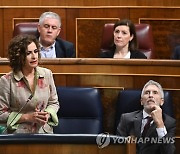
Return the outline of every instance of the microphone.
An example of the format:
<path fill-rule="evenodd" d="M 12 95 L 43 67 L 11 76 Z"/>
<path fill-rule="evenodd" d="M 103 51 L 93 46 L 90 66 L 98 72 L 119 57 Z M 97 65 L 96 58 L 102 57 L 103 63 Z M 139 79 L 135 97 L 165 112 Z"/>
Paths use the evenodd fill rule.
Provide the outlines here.
<path fill-rule="evenodd" d="M 4 133 L 15 119 L 26 105 L 28 104 L 31 99 L 32 99 L 33 95 L 30 95 L 26 102 L 20 109 L 14 117 L 6 127 L 2 126 L 0 126 L 0 134 L 4 134 Z"/>

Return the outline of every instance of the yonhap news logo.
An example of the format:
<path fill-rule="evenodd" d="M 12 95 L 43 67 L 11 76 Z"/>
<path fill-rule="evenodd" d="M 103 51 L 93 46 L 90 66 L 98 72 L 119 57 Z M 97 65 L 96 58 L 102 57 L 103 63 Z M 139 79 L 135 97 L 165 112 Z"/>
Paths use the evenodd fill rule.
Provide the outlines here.
<path fill-rule="evenodd" d="M 126 142 L 127 138 L 128 137 L 124 137 L 115 135 L 111 135 L 107 132 L 99 134 L 98 134 L 96 138 L 96 142 L 99 148 L 103 148 L 108 146 L 110 143 L 115 144 L 121 144 Z M 129 136 L 128 138 L 130 138 Z"/>
<path fill-rule="evenodd" d="M 143 138 L 141 137 L 139 138 L 131 136 L 125 137 L 114 135 L 110 135 L 110 134 L 106 132 L 107 133 L 102 133 L 97 135 L 96 140 L 96 142 L 99 148 L 103 148 L 108 146 L 110 143 L 115 144 L 144 144 L 148 143 L 153 144 L 174 144 L 175 142 L 175 137 L 165 137 L 161 138 L 157 137 L 147 137 Z"/>
<path fill-rule="evenodd" d="M 103 148 L 109 145 L 110 143 L 110 137 L 109 133 L 100 133 L 102 134 L 98 134 L 96 138 L 96 142 L 99 148 Z"/>
<path fill-rule="evenodd" d="M 103 148 L 109 145 L 110 143 L 115 144 L 122 144 L 127 142 L 132 137 L 128 136 L 130 137 L 125 137 L 114 135 L 110 135 L 110 134 L 106 132 L 107 133 L 102 133 L 97 135 L 96 140 L 96 142 L 99 148 Z"/>

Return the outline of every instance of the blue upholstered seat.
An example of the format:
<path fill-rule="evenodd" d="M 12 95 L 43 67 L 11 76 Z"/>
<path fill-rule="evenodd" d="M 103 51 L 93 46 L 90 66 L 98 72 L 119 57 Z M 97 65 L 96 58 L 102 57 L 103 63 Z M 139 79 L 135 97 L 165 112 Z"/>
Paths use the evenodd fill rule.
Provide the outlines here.
<path fill-rule="evenodd" d="M 121 116 L 121 114 L 143 109 L 143 105 L 142 107 L 140 102 L 141 96 L 141 90 L 122 90 L 124 91 L 120 91 L 117 100 L 116 116 L 115 123 L 115 131 L 116 129 L 118 124 Z M 164 99 L 165 101 L 162 107 L 163 112 L 171 116 L 172 117 L 174 117 L 173 110 L 173 105 L 172 96 L 170 91 L 164 91 Z"/>
<path fill-rule="evenodd" d="M 60 105 L 60 109 L 58 113 L 59 122 L 58 126 L 54 128 L 54 133 L 65 134 L 97 134 L 102 132 L 102 105 L 99 92 L 98 89 L 94 88 L 74 87 L 57 87 L 58 99 L 59 97 Z"/>

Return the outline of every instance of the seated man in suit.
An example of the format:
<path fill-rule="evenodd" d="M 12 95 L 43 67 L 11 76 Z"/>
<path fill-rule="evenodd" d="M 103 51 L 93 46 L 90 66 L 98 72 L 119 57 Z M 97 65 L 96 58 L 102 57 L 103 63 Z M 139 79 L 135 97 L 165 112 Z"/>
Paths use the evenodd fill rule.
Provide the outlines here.
<path fill-rule="evenodd" d="M 143 105 L 143 111 L 137 111 L 129 113 L 122 114 L 119 125 L 118 124 L 117 130 L 117 134 L 121 136 L 136 136 L 134 137 L 138 140 L 136 141 L 143 141 L 141 142 L 137 142 L 137 153 L 140 154 L 173 154 L 175 150 L 174 142 L 175 130 L 176 126 L 175 119 L 162 112 L 162 110 L 160 106 L 162 106 L 164 102 L 164 95 L 163 90 L 160 84 L 152 80 L 150 80 L 150 81 L 146 83 L 142 91 L 141 96 L 141 105 Z M 170 140 L 170 144 L 168 141 L 166 143 L 166 140 Z"/>
<path fill-rule="evenodd" d="M 178 60 L 179 58 L 180 60 L 180 45 L 178 46 L 176 46 L 174 50 L 172 59 Z"/>
<path fill-rule="evenodd" d="M 53 12 L 44 12 L 40 17 L 39 19 L 38 30 L 40 34 L 39 41 L 40 41 L 41 51 L 41 58 L 74 58 L 75 56 L 75 52 L 74 45 L 70 42 L 64 40 L 60 38 L 57 38 L 61 30 L 61 20 L 58 14 L 57 14 Z"/>

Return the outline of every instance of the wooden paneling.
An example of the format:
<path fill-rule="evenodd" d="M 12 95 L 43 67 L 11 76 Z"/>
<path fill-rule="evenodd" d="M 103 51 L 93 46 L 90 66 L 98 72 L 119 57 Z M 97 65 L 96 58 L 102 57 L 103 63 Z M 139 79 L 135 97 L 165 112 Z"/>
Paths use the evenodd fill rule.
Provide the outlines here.
<path fill-rule="evenodd" d="M 77 35 L 76 42 L 76 52 L 77 57 L 84 58 L 88 57 L 89 58 L 94 58 L 99 57 L 98 53 L 100 53 L 100 48 L 102 36 L 103 30 L 102 26 L 103 27 L 105 23 L 112 23 L 116 22 L 119 18 L 98 18 L 76 18 L 76 37 Z M 98 51 L 99 49 L 99 52 L 95 52 Z M 95 36 L 97 37 L 94 37 Z"/>
<path fill-rule="evenodd" d="M 175 154 L 179 154 L 180 152 L 180 136 L 177 136 L 175 142 L 176 150 Z"/>
<path fill-rule="evenodd" d="M 122 9 L 116 8 L 70 8 L 68 9 L 67 10 L 67 19 L 68 17 L 67 24 L 67 29 L 69 29 L 67 36 L 67 40 L 72 41 L 76 46 L 78 54 L 79 55 L 78 58 L 84 58 L 84 57 L 88 58 L 97 56 L 99 54 L 101 41 L 102 36 L 102 32 L 101 34 L 103 28 L 102 25 L 102 19 L 101 22 L 97 22 L 97 19 L 104 18 L 104 21 L 109 19 L 110 18 L 128 18 L 129 16 L 129 10 L 126 8 L 120 8 Z M 89 52 L 88 45 L 89 47 L 89 40 L 90 42 L 90 43 L 95 41 L 96 39 L 96 41 L 91 48 L 93 51 L 92 56 Z M 89 24 L 84 26 L 84 22 L 77 23 L 76 21 L 80 21 L 82 18 L 89 22 L 90 23 Z M 80 37 L 82 36 L 86 37 L 83 41 L 83 42 L 78 43 L 78 40 L 75 38 L 82 39 L 84 38 Z M 89 27 L 90 26 L 94 28 L 87 32 L 89 34 L 85 33 Z M 84 47 L 85 49 L 85 51 L 82 51 L 82 48 L 80 47 Z M 81 49 L 80 53 L 79 50 L 79 46 Z M 82 29 L 79 31 L 80 26 Z M 86 55 L 85 56 L 85 52 L 88 54 Z M 94 20 L 91 19 L 94 18 Z M 97 32 L 95 30 L 96 28 Z M 88 41 L 85 40 L 88 39 Z"/>
<path fill-rule="evenodd" d="M 1 45 L 0 57 L 3 57 L 3 40 L 4 42 L 3 38 L 4 40 L 3 36 L 3 33 L 4 27 L 2 23 L 3 23 L 4 18 L 3 14 L 3 10 L 1 8 L 0 11 L 0 24 L 1 22 L 0 27 L 0 47 Z"/>
<path fill-rule="evenodd" d="M 109 145 L 106 147 L 102 148 L 98 148 L 98 145 L 94 143 L 95 144 L 83 144 L 77 143 L 79 142 L 73 144 L 61 143 L 49 143 L 49 144 L 44 142 L 44 143 L 18 143 L 18 144 L 14 142 L 15 143 L 7 144 L 2 144 L 1 142 L 0 148 L 1 154 L 15 154 L 19 153 L 19 154 L 23 153 L 30 154 L 45 154 L 43 153 L 52 154 L 108 154 L 110 153 L 117 154 L 121 153 L 126 154 L 134 154 L 136 153 L 136 149 L 135 144 L 119 144 Z M 27 142 L 28 141 L 28 137 L 26 141 Z"/>
<path fill-rule="evenodd" d="M 117 144 L 112 144 L 112 142 L 107 146 L 103 148 L 99 148 L 96 144 L 97 143 L 91 144 L 84 144 L 76 142 L 76 140 L 73 140 L 73 143 L 65 143 L 61 142 L 61 137 L 65 138 L 64 134 L 56 134 L 55 136 L 48 134 L 50 135 L 46 136 L 46 140 L 44 140 L 40 137 L 43 135 L 37 135 L 39 136 L 35 140 L 28 137 L 21 137 L 21 139 L 15 139 L 11 137 L 13 136 L 7 136 L 3 142 L 3 138 L 6 136 L 5 135 L 1 136 L 1 141 L 0 148 L 1 154 L 15 154 L 19 153 L 34 154 L 42 154 L 46 153 L 57 154 L 93 154 L 117 154 L 135 154 L 136 152 L 136 145 L 134 144 L 119 144 L 119 142 L 117 138 L 116 142 Z M 175 154 L 179 154 L 180 152 L 180 136 L 176 136 L 175 141 L 176 150 Z M 49 140 L 49 138 L 53 138 L 51 137 L 58 138 L 56 142 L 54 141 Z M 107 143 L 107 137 L 102 139 L 106 139 L 106 141 L 102 140 L 103 143 Z M 88 139 L 84 137 L 86 143 Z M 66 139 L 66 142 L 72 142 L 70 141 Z M 21 141 L 25 139 L 25 142 Z M 83 134 L 80 135 L 83 136 Z M 77 134 L 76 137 L 77 139 Z M 47 141 L 48 138 L 48 143 Z M 9 141 L 10 143 L 7 142 Z"/>
<path fill-rule="evenodd" d="M 180 45 L 180 19 L 160 19 L 154 18 L 156 19 L 149 18 L 151 19 L 140 19 L 140 23 L 149 23 L 152 27 L 153 31 L 154 43 L 155 47 L 155 51 L 158 51 L 157 58 L 160 59 L 169 59 L 172 57 L 174 49 L 177 45 Z"/>
<path fill-rule="evenodd" d="M 177 83 L 180 83 L 180 61 L 162 60 L 132 60 L 134 59 L 126 60 L 109 59 L 83 58 L 74 58 L 70 59 L 42 59 L 41 66 L 51 69 L 53 73 L 56 86 L 70 86 L 91 87 L 95 87 L 100 89 L 103 103 L 104 113 L 104 131 L 114 133 L 114 124 L 116 108 L 116 99 L 119 91 L 125 89 L 141 89 L 147 81 L 151 79 L 156 81 L 160 83 L 164 89 L 172 91 L 173 100 L 174 106 L 174 111 L 177 122 L 177 127 L 176 131 L 177 135 L 180 135 L 180 108 L 179 104 L 180 100 L 180 85 Z M 10 67 L 8 67 L 8 62 L 5 58 L 0 61 L 0 74 L 4 74 L 9 71 L 10 71 Z"/>
<path fill-rule="evenodd" d="M 12 20 L 13 23 L 12 24 L 14 30 L 15 25 L 19 23 L 28 22 L 38 22 L 39 20 L 39 18 L 13 18 L 13 22 Z"/>
<path fill-rule="evenodd" d="M 21 0 L 1 0 L 0 3 L 1 6 L 130 6 L 128 5 L 135 6 L 176 6 L 180 5 L 180 4 L 179 0 L 160 0 L 156 1 L 148 0 L 127 0 L 129 1 L 121 0 L 83 0 L 60 0 L 62 1 L 56 0 L 50 0 L 52 1 L 46 0 L 25 0 L 27 1 Z"/>
<path fill-rule="evenodd" d="M 180 39 L 180 28 L 179 30 L 180 22 L 180 18 L 179 13 L 180 15 L 180 9 L 167 8 L 169 9 L 163 8 L 156 9 L 150 8 L 152 9 L 130 9 L 130 14 L 134 22 L 145 23 L 150 24 L 152 27 L 152 29 L 154 41 L 156 56 L 157 59 L 170 59 L 172 56 L 173 50 L 176 45 L 180 44 L 179 37 Z"/>
<path fill-rule="evenodd" d="M 121 6 L 111 7 L 79 7 L 68 6 L 40 7 L 27 6 L 25 7 L 5 7 L 0 8 L 0 14 L 3 14 L 0 18 L 1 23 L 4 23 L 0 27 L 0 43 L 1 47 L 0 54 L 1 57 L 6 57 L 7 53 L 7 47 L 9 42 L 12 37 L 13 27 L 13 21 L 17 21 L 16 19 L 20 19 L 19 21 L 26 21 L 31 19 L 35 19 L 39 18 L 40 14 L 45 11 L 52 11 L 56 12 L 61 16 L 62 20 L 62 28 L 65 35 L 65 39 L 71 42 L 73 42 L 77 51 L 78 58 L 95 58 L 99 54 L 102 35 L 103 24 L 111 18 L 115 19 L 116 18 L 127 18 L 131 19 L 135 23 L 151 23 L 153 30 L 153 34 L 155 42 L 155 51 L 158 59 L 170 59 L 175 43 L 173 42 L 179 42 L 179 29 L 180 9 L 177 7 L 162 7 L 158 6 L 154 8 L 152 7 L 135 7 L 129 6 L 125 7 Z M 161 28 L 163 24 L 166 28 L 163 32 Z M 169 36 L 170 40 L 165 38 Z M 159 42 L 163 40 L 163 43 Z M 171 44 L 168 47 L 167 44 Z M 176 29 L 176 31 L 173 30 Z M 163 38 L 165 39 L 159 39 Z"/>

